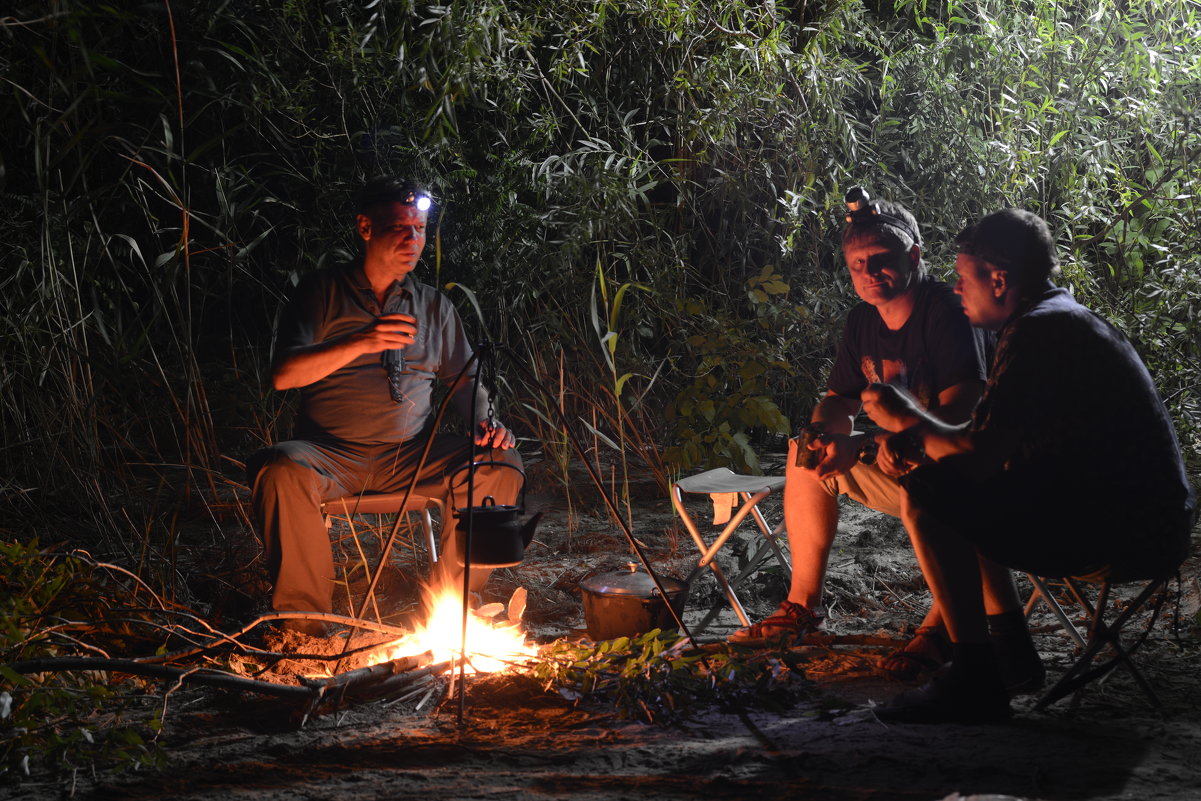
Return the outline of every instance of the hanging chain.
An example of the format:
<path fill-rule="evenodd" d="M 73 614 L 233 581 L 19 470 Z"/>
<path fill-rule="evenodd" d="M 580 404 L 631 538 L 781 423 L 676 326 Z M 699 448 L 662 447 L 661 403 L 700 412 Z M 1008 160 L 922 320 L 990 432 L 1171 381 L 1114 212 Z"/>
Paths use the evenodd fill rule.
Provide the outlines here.
<path fill-rule="evenodd" d="M 495 353 L 490 342 L 482 350 L 480 357 L 480 363 L 481 381 L 487 393 L 486 422 L 488 431 L 493 430 L 495 423 L 495 399 L 497 386 Z"/>

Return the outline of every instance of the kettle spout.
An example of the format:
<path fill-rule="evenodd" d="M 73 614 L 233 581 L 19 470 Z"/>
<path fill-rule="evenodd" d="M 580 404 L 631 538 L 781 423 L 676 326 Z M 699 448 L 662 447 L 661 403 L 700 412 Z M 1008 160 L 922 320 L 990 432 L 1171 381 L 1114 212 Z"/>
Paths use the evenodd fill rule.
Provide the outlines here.
<path fill-rule="evenodd" d="M 521 536 L 524 546 L 528 546 L 532 540 L 535 532 L 536 527 L 543 513 L 542 511 L 538 511 L 525 522 L 521 530 Z"/>

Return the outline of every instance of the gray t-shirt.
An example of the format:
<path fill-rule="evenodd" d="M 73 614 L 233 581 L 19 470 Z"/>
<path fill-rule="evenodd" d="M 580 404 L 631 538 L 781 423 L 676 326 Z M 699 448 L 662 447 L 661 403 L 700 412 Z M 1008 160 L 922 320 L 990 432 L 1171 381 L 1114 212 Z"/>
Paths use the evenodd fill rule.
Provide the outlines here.
<path fill-rule="evenodd" d="M 301 390 L 301 404 L 296 433 L 297 437 L 329 437 L 363 444 L 398 443 L 420 434 L 432 412 L 431 398 L 435 378 L 449 386 L 462 374 L 468 391 L 476 369 L 473 362 L 464 374 L 473 352 L 456 309 L 444 294 L 410 276 L 391 285 L 381 308 L 358 262 L 312 272 L 300 281 L 285 308 L 279 326 L 277 348 L 284 349 L 315 344 L 355 332 L 371 324 L 380 314 L 398 312 L 410 314 L 418 318 L 416 342 L 404 349 L 404 368 L 398 385 L 404 400 L 394 402 L 390 388 L 385 353 L 365 354 Z"/>

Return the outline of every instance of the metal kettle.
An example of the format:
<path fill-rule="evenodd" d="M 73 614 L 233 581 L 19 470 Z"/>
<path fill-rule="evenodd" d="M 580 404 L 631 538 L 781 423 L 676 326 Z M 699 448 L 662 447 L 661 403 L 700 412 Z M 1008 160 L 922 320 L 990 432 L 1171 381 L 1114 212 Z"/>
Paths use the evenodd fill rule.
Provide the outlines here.
<path fill-rule="evenodd" d="M 518 471 L 522 476 L 522 486 L 517 505 L 497 504 L 492 496 L 485 496 L 480 505 L 454 510 L 454 516 L 457 520 L 455 534 L 460 564 L 466 555 L 467 525 L 471 525 L 470 563 L 474 567 L 494 568 L 515 566 L 523 561 L 525 548 L 531 542 L 542 514 L 541 510 L 522 522 L 521 517 L 525 511 L 525 474 L 513 464 L 501 461 L 476 462 L 474 466 L 504 466 Z"/>

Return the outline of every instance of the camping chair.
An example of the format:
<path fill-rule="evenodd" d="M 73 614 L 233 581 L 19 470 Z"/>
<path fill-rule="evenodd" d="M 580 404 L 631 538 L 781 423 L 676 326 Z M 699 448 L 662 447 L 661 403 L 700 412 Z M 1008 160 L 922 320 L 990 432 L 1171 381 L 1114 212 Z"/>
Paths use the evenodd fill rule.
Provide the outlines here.
<path fill-rule="evenodd" d="M 320 505 L 327 529 L 331 526 L 333 517 L 344 519 L 353 527 L 352 518 L 361 515 L 381 515 L 417 513 L 423 534 L 423 544 L 427 555 L 431 572 L 438 559 L 437 545 L 431 513 L 431 509 L 436 509 L 443 526 L 446 520 L 444 504 L 440 499 L 416 494 L 409 494 L 406 502 L 406 492 L 380 493 L 365 492 L 326 501 Z M 417 551 L 416 542 L 412 550 Z"/>
<path fill-rule="evenodd" d="M 673 505 L 700 553 L 700 559 L 685 583 L 689 583 L 707 567 L 711 570 L 743 626 L 751 625 L 746 613 L 735 591 L 769 556 L 773 556 L 782 568 L 787 580 L 791 580 L 791 564 L 780 548 L 779 541 L 785 530 L 783 519 L 774 527 L 769 524 L 760 508 L 760 502 L 785 486 L 784 476 L 754 476 L 737 474 L 726 468 L 717 468 L 673 482 L 671 492 Z M 754 521 L 763 539 L 747 563 L 736 576 L 728 580 L 716 559 L 718 553 L 749 515 Z M 715 513 L 714 526 L 723 526 L 712 543 L 707 543 L 696 523 L 685 507 L 683 497 L 685 493 L 709 495 L 713 499 Z M 693 630 L 694 634 L 701 632 L 719 613 L 722 602 L 718 601 Z"/>
<path fill-rule="evenodd" d="M 1156 693 L 1131 658 L 1146 638 L 1146 632 L 1129 645 L 1122 640 L 1123 629 L 1137 613 L 1151 606 L 1151 619 L 1147 625 L 1147 632 L 1153 624 L 1167 595 L 1168 576 L 1152 579 L 1114 577 L 1098 580 L 1070 577 L 1053 580 L 1062 583 L 1088 618 L 1087 627 L 1083 633 L 1072 622 L 1052 592 L 1047 578 L 1027 573 L 1034 588 L 1025 608 L 1027 618 L 1040 601 L 1047 606 L 1082 650 L 1065 673 L 1036 704 L 1036 709 L 1041 710 L 1070 694 L 1074 694 L 1093 681 L 1105 675 L 1120 664 L 1127 670 L 1154 706 L 1161 707 Z M 1136 583 L 1142 586 L 1137 596 L 1122 609 L 1113 592 L 1114 584 Z M 1113 652 L 1108 660 L 1093 667 L 1094 660 L 1107 647 Z M 1095 602 L 1089 600 L 1086 584 L 1098 584 Z M 1113 615 L 1107 622 L 1106 615 Z"/>

